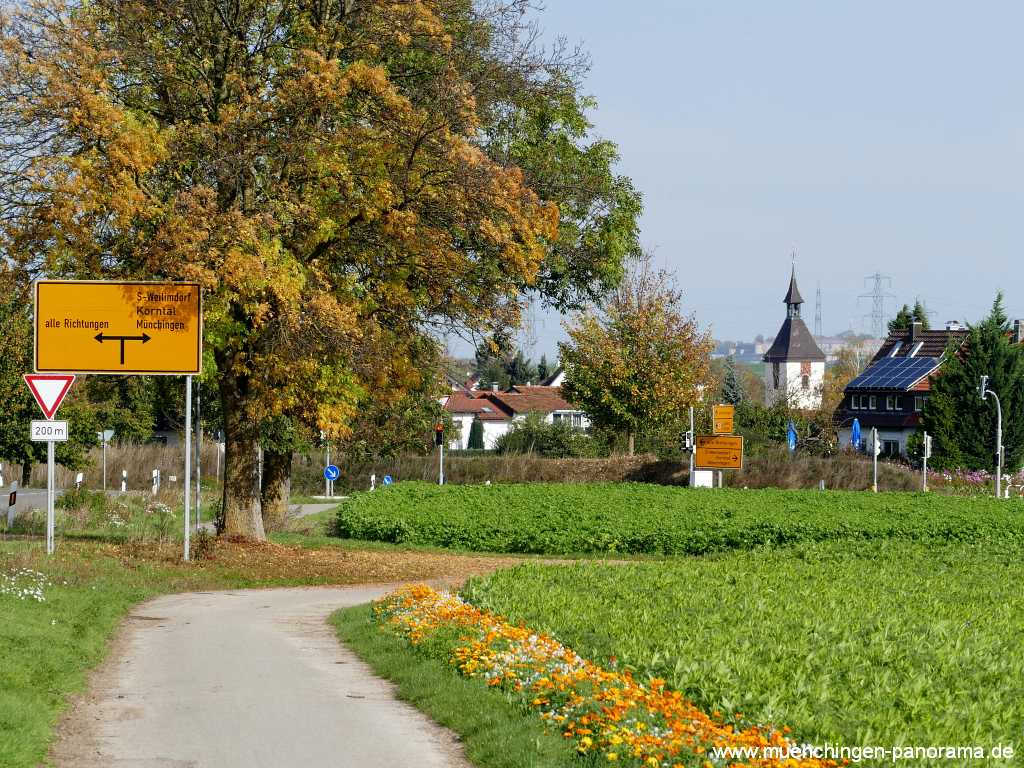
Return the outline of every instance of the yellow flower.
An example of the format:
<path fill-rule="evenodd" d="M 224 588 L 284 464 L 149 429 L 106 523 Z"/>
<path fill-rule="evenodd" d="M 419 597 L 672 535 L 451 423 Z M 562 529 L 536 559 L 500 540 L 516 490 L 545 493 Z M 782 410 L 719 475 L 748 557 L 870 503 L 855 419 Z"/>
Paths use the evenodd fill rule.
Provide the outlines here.
<path fill-rule="evenodd" d="M 618 759 L 618 754 L 613 752 L 606 754 L 606 756 L 608 761 L 617 761 Z"/>

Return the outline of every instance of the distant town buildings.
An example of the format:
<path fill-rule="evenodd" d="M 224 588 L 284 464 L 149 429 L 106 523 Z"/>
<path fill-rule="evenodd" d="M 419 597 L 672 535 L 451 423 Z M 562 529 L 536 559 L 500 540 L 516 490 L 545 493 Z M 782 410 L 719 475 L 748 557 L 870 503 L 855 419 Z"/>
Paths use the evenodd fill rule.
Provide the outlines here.
<path fill-rule="evenodd" d="M 814 409 L 820 407 L 825 370 L 826 355 L 818 346 L 809 330 L 801 317 L 801 306 L 804 302 L 797 286 L 794 265 L 788 290 L 783 300 L 787 308 L 787 315 L 770 348 L 765 352 L 763 360 L 766 364 L 764 374 L 766 404 L 770 405 L 780 399 L 785 399 L 794 407 L 802 409 Z"/>

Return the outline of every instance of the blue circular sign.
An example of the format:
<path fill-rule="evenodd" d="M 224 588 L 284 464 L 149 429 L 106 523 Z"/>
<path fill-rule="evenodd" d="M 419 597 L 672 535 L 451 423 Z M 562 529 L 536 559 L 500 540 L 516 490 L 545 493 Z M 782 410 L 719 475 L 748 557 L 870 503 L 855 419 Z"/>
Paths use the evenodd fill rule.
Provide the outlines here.
<path fill-rule="evenodd" d="M 393 478 L 389 475 L 385 475 L 383 479 L 383 485 L 391 485 L 393 482 Z"/>
<path fill-rule="evenodd" d="M 323 474 L 326 480 L 333 481 L 337 480 L 340 476 L 340 471 L 337 466 L 333 465 L 329 465 L 324 468 Z"/>

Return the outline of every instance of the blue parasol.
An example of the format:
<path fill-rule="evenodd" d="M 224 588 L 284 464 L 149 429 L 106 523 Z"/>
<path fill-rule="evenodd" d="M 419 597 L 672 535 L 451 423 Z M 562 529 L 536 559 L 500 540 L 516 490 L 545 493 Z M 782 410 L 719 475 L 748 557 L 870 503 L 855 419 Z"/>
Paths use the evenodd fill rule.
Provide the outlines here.
<path fill-rule="evenodd" d="M 852 425 L 851 436 L 851 444 L 855 450 L 860 450 L 861 446 L 861 427 L 858 419 L 855 418 Z"/>

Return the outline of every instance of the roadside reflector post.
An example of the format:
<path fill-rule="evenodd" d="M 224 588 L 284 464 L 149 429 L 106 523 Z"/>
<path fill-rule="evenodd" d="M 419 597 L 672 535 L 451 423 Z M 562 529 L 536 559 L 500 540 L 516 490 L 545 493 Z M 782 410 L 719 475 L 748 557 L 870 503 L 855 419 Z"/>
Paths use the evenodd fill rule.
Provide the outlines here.
<path fill-rule="evenodd" d="M 877 428 L 872 428 L 872 442 L 873 464 L 873 480 L 872 489 L 876 494 L 878 491 L 878 457 L 881 451 Z"/>
<path fill-rule="evenodd" d="M 928 473 L 927 464 L 928 460 L 931 456 L 931 445 L 932 437 L 926 432 L 924 432 L 923 437 L 922 464 L 922 492 L 928 492 Z"/>
<path fill-rule="evenodd" d="M 17 481 L 12 481 L 11 488 L 8 497 L 7 520 L 7 528 L 8 532 L 11 530 L 16 512 L 18 483 Z"/>
<path fill-rule="evenodd" d="M 127 491 L 127 478 L 128 474 L 126 469 L 122 469 L 122 473 L 121 492 L 124 493 Z"/>

